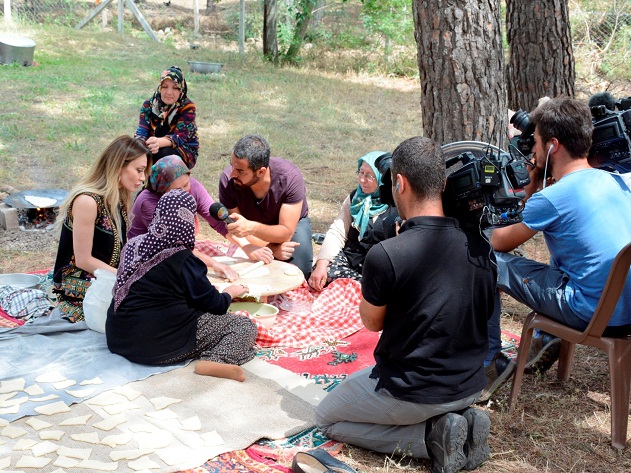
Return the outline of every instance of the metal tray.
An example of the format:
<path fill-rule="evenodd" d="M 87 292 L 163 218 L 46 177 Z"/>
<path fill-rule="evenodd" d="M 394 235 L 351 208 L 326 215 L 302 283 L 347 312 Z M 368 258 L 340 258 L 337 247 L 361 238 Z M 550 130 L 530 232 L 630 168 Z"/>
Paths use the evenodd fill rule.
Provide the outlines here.
<path fill-rule="evenodd" d="M 16 208 L 50 208 L 59 207 L 61 203 L 66 197 L 68 194 L 68 190 L 58 189 L 41 189 L 39 190 L 32 190 L 20 192 L 8 195 L 5 200 L 5 203 L 10 206 Z M 54 199 L 57 203 L 44 207 L 37 207 L 26 200 L 25 196 L 43 197 L 45 198 Z"/>
<path fill-rule="evenodd" d="M 223 65 L 223 63 L 204 62 L 194 61 L 188 61 L 188 63 L 192 72 L 196 72 L 205 74 L 208 73 L 220 73 Z"/>

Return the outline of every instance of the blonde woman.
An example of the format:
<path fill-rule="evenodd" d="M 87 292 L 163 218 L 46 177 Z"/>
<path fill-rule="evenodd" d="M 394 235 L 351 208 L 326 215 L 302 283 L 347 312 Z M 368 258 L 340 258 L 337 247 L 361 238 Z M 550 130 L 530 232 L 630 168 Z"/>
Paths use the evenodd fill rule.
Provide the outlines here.
<path fill-rule="evenodd" d="M 71 322 L 83 321 L 83 300 L 96 269 L 101 268 L 116 273 L 122 248 L 126 240 L 127 227 L 129 223 L 128 216 L 135 193 L 141 186 L 147 176 L 149 161 L 147 148 L 140 142 L 128 136 L 120 136 L 108 145 L 86 176 L 72 189 L 60 209 L 58 220 L 61 227 L 61 232 L 54 272 L 54 290 L 58 296 L 61 317 Z"/>

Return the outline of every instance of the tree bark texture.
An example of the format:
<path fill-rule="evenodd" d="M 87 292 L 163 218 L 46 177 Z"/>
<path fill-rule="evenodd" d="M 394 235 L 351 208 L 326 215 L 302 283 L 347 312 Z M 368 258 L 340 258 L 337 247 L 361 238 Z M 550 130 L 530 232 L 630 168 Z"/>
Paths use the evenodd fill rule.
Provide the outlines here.
<path fill-rule="evenodd" d="M 572 46 L 568 4 L 567 0 L 538 0 L 530 3 L 520 0 L 507 0 L 507 39 L 509 46 L 509 58 L 507 68 L 507 84 L 508 106 L 514 110 L 521 108 L 529 111 L 536 108 L 539 98 L 546 96 L 553 97 L 560 95 L 575 96 L 575 67 Z"/>
<path fill-rule="evenodd" d="M 503 148 L 508 126 L 504 74 L 504 57 L 501 32 L 500 0 L 413 0 L 413 9 L 417 47 L 417 59 L 422 90 L 421 100 L 424 135 L 441 144 L 464 140 L 471 140 L 487 142 Z"/>
<path fill-rule="evenodd" d="M 277 0 L 264 0 L 264 11 L 263 18 L 264 16 L 263 35 L 263 52 L 265 57 L 272 62 L 277 62 L 279 54 L 278 51 L 277 28 Z"/>

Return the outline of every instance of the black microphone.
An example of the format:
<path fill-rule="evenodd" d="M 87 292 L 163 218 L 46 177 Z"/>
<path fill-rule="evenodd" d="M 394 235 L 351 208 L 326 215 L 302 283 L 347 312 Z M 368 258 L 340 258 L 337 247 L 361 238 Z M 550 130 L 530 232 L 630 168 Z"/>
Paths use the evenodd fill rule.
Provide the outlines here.
<path fill-rule="evenodd" d="M 588 104 L 589 108 L 598 106 L 603 105 L 610 111 L 615 111 L 616 102 L 615 98 L 611 93 L 607 92 L 601 92 L 593 94 L 589 99 Z"/>
<path fill-rule="evenodd" d="M 229 224 L 234 222 L 234 220 L 230 218 L 228 209 L 222 204 L 218 202 L 214 202 L 214 203 L 210 205 L 209 210 L 211 216 L 218 220 L 222 221 Z"/>

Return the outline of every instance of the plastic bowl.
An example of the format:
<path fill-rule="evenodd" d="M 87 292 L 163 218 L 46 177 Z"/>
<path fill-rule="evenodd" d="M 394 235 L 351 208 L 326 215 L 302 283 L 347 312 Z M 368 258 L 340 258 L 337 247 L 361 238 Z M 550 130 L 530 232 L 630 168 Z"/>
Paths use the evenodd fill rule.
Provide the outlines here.
<path fill-rule="evenodd" d="M 229 308 L 229 312 L 243 311 L 247 312 L 257 320 L 261 322 L 262 325 L 268 328 L 272 327 L 274 325 L 275 319 L 278 313 L 278 308 L 269 304 L 257 302 L 233 302 Z"/>
<path fill-rule="evenodd" d="M 205 74 L 208 73 L 220 73 L 223 65 L 222 63 L 202 62 L 192 61 L 188 61 L 188 63 L 192 72 L 196 72 Z"/>
<path fill-rule="evenodd" d="M 42 277 L 37 275 L 32 274 L 20 273 L 12 273 L 8 274 L 0 274 L 0 286 L 7 285 L 11 285 L 15 290 L 22 289 L 39 289 L 39 286 L 42 280 Z"/>

